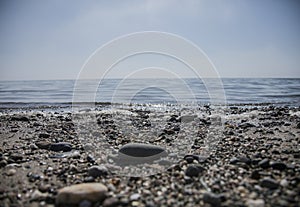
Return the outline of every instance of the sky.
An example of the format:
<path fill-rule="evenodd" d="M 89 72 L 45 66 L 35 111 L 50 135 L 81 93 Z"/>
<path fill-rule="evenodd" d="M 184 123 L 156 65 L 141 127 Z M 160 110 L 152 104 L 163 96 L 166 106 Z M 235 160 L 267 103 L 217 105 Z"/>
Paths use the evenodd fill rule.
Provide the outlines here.
<path fill-rule="evenodd" d="M 140 0 L 110 1 L 48 0 L 50 1 L 30 0 L 25 1 L 17 0 L 0 0 L 0 80 L 72 79 L 76 79 L 83 65 L 91 54 L 104 44 L 116 38 L 133 32 L 150 31 L 161 31 L 178 35 L 191 41 L 201 48 L 214 64 L 217 71 L 221 77 L 272 77 L 276 78 L 285 77 L 300 78 L 300 2 L 295 0 L 218 0 L 206 1 L 192 0 L 183 1 L 177 0 L 158 0 L 146 1 Z M 123 66 L 115 70 L 127 70 L 131 66 L 124 62 Z M 144 56 L 135 61 L 142 61 L 148 58 Z M 159 61 L 150 56 L 147 60 Z M 148 61 L 145 66 L 151 66 Z"/>

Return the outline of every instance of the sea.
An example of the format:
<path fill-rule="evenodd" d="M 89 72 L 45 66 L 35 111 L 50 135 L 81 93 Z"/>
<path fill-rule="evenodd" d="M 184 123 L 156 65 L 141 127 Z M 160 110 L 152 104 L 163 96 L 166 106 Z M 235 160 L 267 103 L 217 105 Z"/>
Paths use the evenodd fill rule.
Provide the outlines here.
<path fill-rule="evenodd" d="M 207 104 L 216 103 L 214 98 L 223 93 L 221 104 L 230 105 L 269 105 L 267 104 L 295 107 L 300 107 L 300 79 L 296 78 L 226 78 L 219 80 L 215 85 L 214 80 L 188 79 L 182 79 L 178 80 L 172 79 L 161 79 L 129 79 L 125 80 L 119 79 L 91 80 L 35 80 L 13 81 L 0 81 L 0 109 L 26 108 L 51 107 L 69 107 L 75 102 L 93 102 L 97 104 L 121 103 L 152 104 L 175 104 L 180 102 L 202 104 Z M 216 90 L 210 86 L 216 86 Z"/>

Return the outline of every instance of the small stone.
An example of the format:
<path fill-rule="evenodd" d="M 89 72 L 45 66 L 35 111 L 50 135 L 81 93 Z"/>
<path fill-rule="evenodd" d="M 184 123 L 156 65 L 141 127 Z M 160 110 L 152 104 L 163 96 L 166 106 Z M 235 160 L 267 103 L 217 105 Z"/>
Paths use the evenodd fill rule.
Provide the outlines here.
<path fill-rule="evenodd" d="M 7 165 L 7 161 L 5 160 L 1 160 L 0 163 L 0 168 L 5 167 Z"/>
<path fill-rule="evenodd" d="M 35 182 L 35 181 L 40 179 L 42 177 L 38 174 L 35 174 L 31 172 L 30 171 L 27 175 L 28 178 L 30 182 Z"/>
<path fill-rule="evenodd" d="M 91 202 L 87 200 L 84 200 L 80 202 L 79 207 L 91 207 L 92 205 L 92 203 Z"/>
<path fill-rule="evenodd" d="M 141 203 L 137 201 L 133 201 L 131 204 L 132 207 L 137 207 L 141 206 Z"/>
<path fill-rule="evenodd" d="M 47 192 L 51 187 L 50 185 L 41 184 L 38 188 L 39 191 L 43 193 Z"/>
<path fill-rule="evenodd" d="M 9 169 L 6 173 L 7 176 L 11 176 L 15 175 L 17 171 L 16 170 L 12 168 L 13 169 Z"/>
<path fill-rule="evenodd" d="M 47 197 L 47 193 L 43 193 L 38 190 L 36 190 L 32 192 L 31 196 L 31 200 L 33 201 L 37 201 L 45 199 Z"/>
<path fill-rule="evenodd" d="M 280 185 L 284 187 L 286 187 L 290 184 L 289 183 L 286 179 L 282 179 L 280 182 Z"/>
<path fill-rule="evenodd" d="M 45 133 L 41 133 L 40 135 L 39 133 L 39 138 L 49 138 L 50 136 L 50 135 Z"/>
<path fill-rule="evenodd" d="M 166 153 L 165 149 L 159 146 L 154 145 L 150 144 L 134 143 L 130 143 L 125 145 L 120 148 L 119 152 L 129 156 L 138 157 L 143 157 L 154 156 L 159 154 L 166 155 Z"/>
<path fill-rule="evenodd" d="M 261 186 L 264 187 L 271 189 L 276 189 L 280 186 L 279 185 L 274 179 L 268 178 L 264 178 L 261 182 Z"/>
<path fill-rule="evenodd" d="M 239 162 L 238 158 L 234 157 L 230 159 L 229 163 L 232 164 L 237 164 Z"/>
<path fill-rule="evenodd" d="M 35 144 L 38 148 L 43 149 L 49 149 L 49 148 L 51 144 L 50 142 L 44 141 L 39 141 L 41 142 L 36 142 Z"/>
<path fill-rule="evenodd" d="M 23 159 L 23 155 L 22 154 L 14 153 L 15 154 L 11 154 L 10 157 L 11 159 L 15 161 L 22 160 Z"/>
<path fill-rule="evenodd" d="M 247 165 L 251 164 L 251 159 L 248 158 L 244 156 L 240 157 L 234 157 L 230 160 L 230 164 L 235 164 L 242 163 L 249 164 Z"/>
<path fill-rule="evenodd" d="M 31 150 L 37 150 L 39 148 L 34 144 L 30 144 L 30 146 L 29 146 Z"/>
<path fill-rule="evenodd" d="M 91 163 L 94 163 L 95 162 L 95 158 L 91 155 L 88 155 L 87 157 L 87 161 Z"/>
<path fill-rule="evenodd" d="M 262 167 L 260 168 L 264 168 L 264 169 L 269 167 L 269 159 L 266 158 L 262 160 L 258 163 L 258 166 Z"/>
<path fill-rule="evenodd" d="M 136 193 L 134 195 L 133 193 L 130 197 L 130 201 L 134 201 L 139 199 L 140 198 L 140 194 Z"/>
<path fill-rule="evenodd" d="M 242 157 L 238 157 L 240 163 L 241 162 L 246 164 L 249 165 L 251 164 L 251 159 L 247 157 L 243 156 Z"/>
<path fill-rule="evenodd" d="M 287 165 L 281 162 L 271 162 L 270 166 L 274 169 L 282 171 L 286 169 L 287 167 Z"/>
<path fill-rule="evenodd" d="M 56 200 L 56 205 L 61 207 L 64 206 L 79 205 L 82 201 L 86 200 L 90 202 L 101 202 L 105 199 L 107 190 L 107 187 L 100 183 L 82 183 L 84 184 L 79 184 L 66 187 L 63 188 L 58 191 L 58 194 Z"/>
<path fill-rule="evenodd" d="M 13 117 L 12 116 L 11 121 L 20 121 L 29 122 L 29 118 L 24 116 L 19 116 L 21 117 Z"/>
<path fill-rule="evenodd" d="M 212 206 L 216 207 L 221 206 L 221 199 L 219 195 L 209 192 L 205 192 L 203 195 L 203 201 L 206 203 L 210 204 Z"/>
<path fill-rule="evenodd" d="M 191 166 L 188 166 L 185 172 L 185 175 L 191 177 L 195 177 L 199 176 L 199 174 L 203 172 L 205 169 L 203 167 L 194 165 L 189 165 Z"/>
<path fill-rule="evenodd" d="M 253 127 L 257 127 L 255 125 L 251 123 L 246 122 L 241 124 L 238 126 L 244 129 L 250 128 Z"/>
<path fill-rule="evenodd" d="M 184 157 L 184 160 L 188 161 L 186 162 L 189 163 L 193 163 L 194 159 L 194 157 L 192 155 L 188 155 Z"/>
<path fill-rule="evenodd" d="M 90 167 L 88 171 L 88 175 L 93 177 L 95 178 L 108 175 L 108 169 L 103 165 L 99 165 L 101 166 L 94 166 Z"/>
<path fill-rule="evenodd" d="M 248 207 L 264 207 L 265 205 L 265 203 L 263 199 L 258 199 L 254 200 L 252 199 L 248 199 L 246 203 Z"/>
<path fill-rule="evenodd" d="M 251 178 L 256 180 L 260 179 L 260 174 L 258 170 L 254 170 L 251 174 L 250 178 L 251 176 Z"/>
<path fill-rule="evenodd" d="M 72 149 L 72 145 L 70 143 L 66 142 L 60 142 L 58 143 L 52 143 L 49 148 L 50 150 L 58 152 L 61 151 L 68 152 L 66 151 L 71 151 Z"/>
<path fill-rule="evenodd" d="M 115 207 L 119 206 L 120 202 L 119 201 L 116 197 L 111 197 L 106 199 L 105 199 L 102 205 L 104 207 Z"/>

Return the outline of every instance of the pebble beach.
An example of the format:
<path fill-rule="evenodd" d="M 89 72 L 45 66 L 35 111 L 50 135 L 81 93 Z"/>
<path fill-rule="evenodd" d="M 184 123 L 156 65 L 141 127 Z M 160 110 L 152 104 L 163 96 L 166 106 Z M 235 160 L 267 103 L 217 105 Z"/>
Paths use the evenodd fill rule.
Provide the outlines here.
<path fill-rule="evenodd" d="M 300 107 L 265 105 L 241 105 L 224 107 L 222 128 L 213 147 L 207 151 L 205 139 L 213 122 L 213 109 L 208 106 L 201 106 L 189 117 L 183 115 L 182 110 L 164 112 L 160 111 L 159 117 L 152 109 L 138 109 L 133 105 L 121 110 L 126 113 L 113 114 L 101 107 L 93 112 L 96 121 L 88 135 L 84 126 L 79 131 L 72 112 L 65 110 L 51 110 L 29 109 L 12 110 L 2 109 L 0 117 L 0 206 L 6 207 L 13 206 L 43 206 L 52 207 L 77 206 L 84 207 L 143 206 L 147 207 L 162 206 L 247 206 L 252 207 L 299 206 L 300 200 Z M 189 139 L 184 136 L 192 136 L 189 148 L 180 152 L 172 145 L 176 140 Z M 124 163 L 119 154 L 137 158 L 132 162 Z M 185 121 L 193 124 L 193 130 L 187 131 L 183 125 Z M 148 139 L 139 140 L 136 131 L 147 134 Z M 162 127 L 160 133 L 147 133 L 157 126 Z M 135 173 L 129 169 L 139 169 L 139 164 L 143 164 L 143 170 Z M 106 143 L 97 148 L 99 136 Z M 159 155 L 150 160 L 144 157 Z M 131 133 L 124 135 L 124 127 Z M 130 117 L 131 125 L 124 123 Z M 152 117 L 156 117 L 156 123 L 150 121 Z M 179 140 L 177 145 L 184 145 Z M 164 120 L 160 126 L 159 119 Z M 109 156 L 108 149 L 113 153 Z M 135 130 L 129 130 L 132 125 Z M 144 164 L 146 159 L 149 164 Z M 90 136 L 84 140 L 84 136 Z"/>

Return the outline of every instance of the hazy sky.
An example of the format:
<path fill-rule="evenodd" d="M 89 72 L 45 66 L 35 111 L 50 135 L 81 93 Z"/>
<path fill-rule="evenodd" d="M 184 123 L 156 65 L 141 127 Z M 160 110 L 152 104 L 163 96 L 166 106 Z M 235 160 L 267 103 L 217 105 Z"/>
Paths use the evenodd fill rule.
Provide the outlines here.
<path fill-rule="evenodd" d="M 256 0 L 200 1 L 196 0 L 184 1 L 159 0 L 155 1 L 95 1 L 53 0 L 49 1 L 31 0 L 0 0 L 0 80 L 37 79 L 71 79 L 76 78 L 82 66 L 88 57 L 99 47 L 105 43 L 119 36 L 134 32 L 145 31 L 161 31 L 173 33 L 188 39 L 195 43 L 208 55 L 215 65 L 221 77 L 300 77 L 300 1 L 292 0 Z"/>

